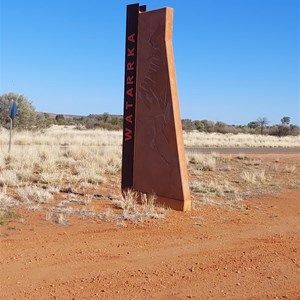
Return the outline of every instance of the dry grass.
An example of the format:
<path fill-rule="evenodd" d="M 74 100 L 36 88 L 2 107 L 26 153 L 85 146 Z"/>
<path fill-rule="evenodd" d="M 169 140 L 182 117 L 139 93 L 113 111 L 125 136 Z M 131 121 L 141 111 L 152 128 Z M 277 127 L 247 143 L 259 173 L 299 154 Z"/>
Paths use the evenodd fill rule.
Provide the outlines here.
<path fill-rule="evenodd" d="M 166 209 L 159 207 L 155 206 L 156 199 L 155 195 L 150 195 L 142 194 L 140 195 L 136 192 L 129 190 L 124 192 L 122 198 L 118 200 L 114 200 L 113 203 L 114 206 L 123 210 L 122 216 L 124 220 L 133 220 L 154 219 L 159 219 L 164 218 L 166 213 Z M 141 204 L 138 204 L 138 197 L 141 201 Z"/>
<path fill-rule="evenodd" d="M 155 196 L 137 195 L 132 192 L 120 196 L 121 144 L 121 132 L 110 132 L 103 130 L 94 130 L 78 131 L 68 127 L 54 127 L 44 132 L 15 132 L 12 153 L 7 153 L 7 134 L 5 130 L 0 131 L 0 212 L 2 216 L 21 207 L 30 210 L 44 211 L 47 220 L 60 225 L 69 224 L 71 217 L 88 218 L 116 222 L 117 226 L 126 227 L 126 220 L 141 221 L 147 218 L 163 218 L 166 211 L 155 206 Z M 187 160 L 194 208 L 198 208 L 205 204 L 230 208 L 241 207 L 243 198 L 273 192 L 288 182 L 291 188 L 299 187 L 299 165 L 276 158 L 259 159 L 249 157 L 242 153 L 235 156 L 224 156 L 216 154 L 187 153 Z M 272 147 L 297 146 L 300 137 L 291 137 L 278 140 L 267 137 L 255 137 L 256 141 L 251 141 L 252 136 L 207 134 L 185 134 L 185 144 L 196 146 L 250 146 L 267 146 L 273 141 Z M 120 195 L 112 201 L 106 196 L 105 209 L 99 209 L 100 205 L 93 206 L 96 200 L 88 196 L 92 191 L 98 191 L 104 188 Z M 64 195 L 58 191 L 70 189 L 81 192 L 81 196 Z"/>
<path fill-rule="evenodd" d="M 67 224 L 70 215 L 77 215 L 105 219 L 105 216 L 92 211 L 79 211 L 77 207 L 66 211 L 66 207 L 60 212 L 55 203 L 51 204 L 55 194 L 60 198 L 59 190 L 71 188 L 77 190 L 96 189 L 105 184 L 113 186 L 119 186 L 119 178 L 115 175 L 120 173 L 121 165 L 121 149 L 120 145 L 121 133 L 102 130 L 88 131 L 77 131 L 71 128 L 55 127 L 43 132 L 15 132 L 14 137 L 14 143 L 11 153 L 6 152 L 6 132 L 0 131 L 0 143 L 1 147 L 0 158 L 0 186 L 8 188 L 12 198 L 18 200 L 19 205 L 29 210 L 45 210 L 49 212 L 46 219 L 51 220 L 58 224 Z M 70 205 L 88 205 L 87 198 L 76 201 L 70 201 Z M 62 198 L 62 202 L 67 200 Z"/>
<path fill-rule="evenodd" d="M 265 183 L 267 179 L 266 178 L 265 171 L 263 170 L 259 170 L 261 171 L 243 171 L 241 176 L 246 182 L 250 184 L 254 184 Z"/>
<path fill-rule="evenodd" d="M 8 211 L 13 208 L 18 207 L 20 203 L 16 200 L 7 195 L 5 191 L 1 191 L 0 194 L 0 211 Z"/>
<path fill-rule="evenodd" d="M 231 209 L 243 209 L 243 203 L 241 198 L 237 197 L 233 198 L 229 200 L 220 201 L 220 199 L 213 198 L 213 197 L 204 196 L 199 198 L 198 198 L 194 201 L 193 202 L 193 209 L 196 210 L 203 205 L 208 205 L 222 208 Z"/>
<path fill-rule="evenodd" d="M 19 217 L 14 211 L 15 208 L 19 206 L 20 202 L 7 195 L 6 187 L 4 187 L 0 192 L 0 225 L 4 225 L 3 224 L 15 219 Z"/>
<path fill-rule="evenodd" d="M 50 128 L 42 131 L 31 132 L 33 131 L 14 132 L 13 144 L 19 146 L 25 145 L 48 146 L 52 146 L 57 145 L 62 146 L 85 146 L 87 145 L 91 147 L 100 146 L 121 146 L 122 140 L 122 131 L 109 131 L 101 129 L 93 130 L 85 130 L 83 131 L 74 129 L 76 126 L 59 126 L 55 125 Z M 8 147 L 8 131 L 3 129 L 0 132 L 0 145 Z"/>
<path fill-rule="evenodd" d="M 188 160 L 188 162 L 191 166 L 191 170 L 196 173 L 199 171 L 214 171 L 216 168 L 216 154 L 206 155 L 199 153 L 189 153 L 187 154 Z"/>
<path fill-rule="evenodd" d="M 53 195 L 49 192 L 36 186 L 26 186 L 28 187 L 20 188 L 17 191 L 20 197 L 21 201 L 31 204 L 32 203 L 37 203 L 39 204 L 48 203 L 53 200 Z"/>
<path fill-rule="evenodd" d="M 264 159 L 259 159 L 255 156 L 241 154 L 235 155 L 223 155 L 201 154 L 201 161 L 196 159 L 188 155 L 188 167 L 190 175 L 190 188 L 192 193 L 193 205 L 194 209 L 198 209 L 204 204 L 227 208 L 238 208 L 242 207 L 242 199 L 255 197 L 274 193 L 286 188 L 300 188 L 300 183 L 299 179 L 300 173 L 300 163 L 294 158 L 286 158 L 283 156 L 280 158 L 272 156 L 265 156 Z M 205 162 L 213 160 L 213 168 L 209 171 L 201 166 L 203 160 Z M 196 167 L 198 162 L 201 167 Z"/>
<path fill-rule="evenodd" d="M 205 182 L 201 183 L 197 181 L 192 181 L 190 187 L 192 192 L 203 194 L 208 194 L 220 197 L 224 197 L 227 195 L 232 194 L 236 194 L 237 191 L 236 188 L 231 185 L 229 181 L 225 180 L 221 181 L 211 180 L 209 182 Z"/>
<path fill-rule="evenodd" d="M 292 174 L 296 172 L 296 166 L 294 165 L 290 165 L 292 166 L 287 166 L 285 167 L 285 171 L 289 173 L 293 173 Z"/>
<path fill-rule="evenodd" d="M 184 133 L 184 142 L 186 146 L 193 147 L 273 147 L 300 147 L 300 136 L 288 136 L 284 137 L 268 136 L 261 135 L 239 134 L 235 135 L 231 134 L 209 133 L 193 132 Z"/>
<path fill-rule="evenodd" d="M 9 169 L 5 169 L 1 171 L 0 178 L 0 186 L 17 186 L 19 182 L 17 175 L 18 173 L 14 170 Z"/>
<path fill-rule="evenodd" d="M 32 132 L 15 132 L 13 139 L 13 145 L 34 145 L 38 146 L 42 145 L 51 146 L 85 146 L 87 145 L 91 147 L 100 146 L 121 146 L 122 142 L 122 131 L 109 131 L 101 129 L 93 130 L 76 130 L 74 126 L 59 126 L 55 125 L 48 129 L 42 131 Z M 300 147 L 300 136 L 293 136 L 281 137 L 260 135 L 240 134 L 235 135 L 233 134 L 208 133 L 194 132 L 184 132 L 184 142 L 186 146 L 193 147 Z M 8 150 L 8 131 L 2 128 L 0 131 L 0 142 L 1 150 Z"/>
<path fill-rule="evenodd" d="M 26 148 L 15 148 L 11 154 L 1 152 L 0 155 L 1 164 L 0 169 L 0 186 L 8 186 L 13 187 L 36 184 L 45 184 L 49 186 L 57 187 L 71 185 L 82 186 L 86 187 L 89 184 L 101 184 L 105 183 L 107 179 L 107 175 L 117 174 L 121 168 L 121 149 L 118 147 L 110 147 L 92 148 L 84 146 L 71 146 L 68 150 L 57 147 L 51 147 L 43 146 L 36 148 L 33 146 L 26 146 Z"/>

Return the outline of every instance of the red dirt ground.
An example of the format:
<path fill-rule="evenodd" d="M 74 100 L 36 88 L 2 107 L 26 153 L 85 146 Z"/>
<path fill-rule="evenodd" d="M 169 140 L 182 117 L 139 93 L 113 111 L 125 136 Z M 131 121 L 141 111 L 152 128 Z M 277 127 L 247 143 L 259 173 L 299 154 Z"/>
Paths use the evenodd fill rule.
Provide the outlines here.
<path fill-rule="evenodd" d="M 228 210 L 204 205 L 200 211 L 184 213 L 171 211 L 163 220 L 146 221 L 142 223 L 129 223 L 127 227 L 118 227 L 112 223 L 99 221 L 73 219 L 69 226 L 57 226 L 45 221 L 40 212 L 28 213 L 26 223 L 13 222 L 2 226 L 0 272 L 1 291 L 0 295 L 2 299 L 190 299 L 300 299 L 300 279 L 299 190 L 288 190 L 277 195 L 245 200 L 245 210 Z"/>

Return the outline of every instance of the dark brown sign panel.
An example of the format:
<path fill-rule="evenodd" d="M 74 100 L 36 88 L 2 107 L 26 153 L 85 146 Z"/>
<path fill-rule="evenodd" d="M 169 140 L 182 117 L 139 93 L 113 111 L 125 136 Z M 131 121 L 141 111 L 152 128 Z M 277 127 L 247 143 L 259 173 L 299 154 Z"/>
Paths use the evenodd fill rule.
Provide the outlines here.
<path fill-rule="evenodd" d="M 122 189 L 128 189 L 133 187 L 133 174 L 134 152 L 135 119 L 136 89 L 137 52 L 138 24 L 139 11 L 145 11 L 147 6 L 140 6 L 138 4 L 127 5 L 126 28 L 126 36 L 125 59 L 125 71 L 124 94 L 124 103 L 123 126 L 123 132 L 122 173 Z"/>

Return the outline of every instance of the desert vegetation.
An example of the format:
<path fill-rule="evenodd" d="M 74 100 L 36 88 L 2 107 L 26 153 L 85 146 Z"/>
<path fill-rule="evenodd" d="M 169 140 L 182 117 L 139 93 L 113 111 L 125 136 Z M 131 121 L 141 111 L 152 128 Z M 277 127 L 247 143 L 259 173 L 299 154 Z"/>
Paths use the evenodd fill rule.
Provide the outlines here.
<path fill-rule="evenodd" d="M 44 219 L 62 225 L 68 224 L 71 217 L 88 218 L 114 222 L 120 226 L 125 226 L 127 221 L 141 221 L 147 218 L 163 218 L 167 211 L 163 208 L 155 207 L 155 195 L 143 195 L 141 204 L 137 204 L 137 194 L 130 192 L 122 196 L 120 192 L 121 148 L 122 135 L 120 131 L 94 130 L 79 130 L 71 126 L 54 126 L 40 131 L 18 131 L 14 132 L 12 152 L 8 153 L 8 130 L 2 129 L 0 133 L 0 200 L 1 220 L 10 220 L 13 216 L 22 215 L 19 210 L 36 211 L 44 212 Z M 284 186 L 291 188 L 299 187 L 299 165 L 287 160 L 283 166 L 279 158 L 269 157 L 263 160 L 242 154 L 234 155 L 207 154 L 187 152 L 187 159 L 194 210 L 206 204 L 239 209 L 243 207 L 241 199 L 253 196 L 277 191 Z M 198 133 L 186 133 L 184 137 L 186 146 L 237 146 L 282 147 L 299 146 L 299 137 L 282 137 L 260 136 L 256 138 L 252 135 L 223 135 L 214 133 L 210 134 L 197 132 Z"/>
<path fill-rule="evenodd" d="M 14 122 L 15 128 L 21 130 L 39 130 L 50 127 L 54 125 L 69 126 L 76 126 L 77 130 L 96 129 L 104 129 L 114 131 L 121 130 L 123 125 L 122 115 L 112 115 L 106 112 L 101 114 L 91 114 L 87 116 L 82 116 L 58 114 L 45 112 L 36 112 L 33 103 L 24 96 L 11 92 L 0 96 L 0 126 L 8 128 L 10 121 L 8 116 L 8 112 L 10 101 L 13 100 L 17 103 L 18 112 Z M 299 126 L 292 124 L 291 118 L 287 116 L 283 116 L 278 124 L 269 126 L 269 120 L 265 117 L 260 117 L 256 120 L 252 121 L 245 125 L 230 125 L 220 121 L 215 122 L 207 120 L 199 120 L 183 119 L 182 124 L 183 130 L 188 133 L 191 132 L 227 134 L 235 135 L 239 134 L 268 135 L 279 137 L 292 136 L 299 136 L 300 132 Z"/>
<path fill-rule="evenodd" d="M 64 147 L 81 146 L 110 146 L 121 147 L 122 143 L 122 131 L 118 130 L 107 130 L 103 129 L 91 130 L 80 130 L 75 126 L 64 126 L 54 125 L 49 128 L 41 130 L 29 131 L 15 131 L 13 138 L 13 143 L 16 149 L 17 148 L 24 145 L 33 147 L 38 146 Z M 300 136 L 290 136 L 280 137 L 264 135 L 238 134 L 207 133 L 194 131 L 192 132 L 184 132 L 184 142 L 186 147 L 300 147 Z M 7 147 L 9 133 L 7 129 L 1 127 L 0 132 L 0 146 L 5 152 L 5 147 Z"/>
<path fill-rule="evenodd" d="M 238 134 L 231 134 L 211 133 L 197 132 L 184 132 L 184 142 L 187 147 L 272 147 L 300 147 L 300 136 L 288 136 L 282 137 L 266 135 L 257 135 L 240 133 Z"/>
<path fill-rule="evenodd" d="M 155 208 L 155 195 L 150 196 L 142 195 L 142 204 L 138 206 L 135 194 L 129 192 L 122 196 L 120 192 L 121 149 L 119 132 L 109 132 L 105 130 L 86 132 L 57 127 L 41 132 L 19 132 L 15 134 L 15 144 L 11 153 L 7 153 L 6 131 L 2 131 L 1 136 L 0 171 L 0 187 L 2 188 L 0 202 L 0 207 L 2 218 L 7 218 L 9 212 L 14 208 L 20 207 L 32 211 L 44 211 L 47 220 L 60 224 L 66 224 L 71 216 L 76 216 L 114 221 L 119 224 L 124 220 L 133 220 L 140 221 L 146 218 L 162 218 L 166 212 L 163 208 Z M 95 209 L 95 203 L 101 201 L 107 203 L 101 211 Z M 111 191 L 104 195 L 98 193 L 104 189 Z"/>
<path fill-rule="evenodd" d="M 14 218 L 23 218 L 22 210 L 42 212 L 45 220 L 65 226 L 72 217 L 87 218 L 114 222 L 120 226 L 125 226 L 127 222 L 163 218 L 167 212 L 167 208 L 155 207 L 155 195 L 138 195 L 131 191 L 121 196 L 120 185 L 122 130 L 122 116 L 113 116 L 106 113 L 99 115 L 90 115 L 86 117 L 58 115 L 45 113 L 37 113 L 32 103 L 25 96 L 12 93 L 0 96 L 1 120 L 0 137 L 0 223 L 6 222 Z M 204 154 L 187 151 L 187 159 L 194 210 L 206 204 L 239 209 L 243 207 L 241 199 L 255 195 L 272 192 L 284 185 L 292 188 L 299 187 L 299 165 L 287 162 L 282 167 L 278 159 L 269 158 L 263 161 L 241 154 L 234 156 L 222 156 L 216 153 Z M 283 117 L 280 124 L 276 127 L 282 133 L 271 135 L 275 127 L 268 127 L 267 118 L 261 118 L 244 126 L 231 126 L 218 122 L 182 120 L 186 148 L 201 147 L 300 147 L 300 139 L 297 126 L 291 125 L 289 117 Z M 8 152 L 9 123 L 8 108 L 12 99 L 17 102 L 18 112 L 14 122 L 13 144 L 12 151 Z"/>
<path fill-rule="evenodd" d="M 285 158 L 284 162 L 279 159 L 271 156 L 264 159 L 258 159 L 254 156 L 241 154 L 237 155 L 220 155 L 215 153 L 209 154 L 202 154 L 188 153 L 187 158 L 190 177 L 190 188 L 192 192 L 193 206 L 196 209 L 202 205 L 205 204 L 230 208 L 243 209 L 243 199 L 255 197 L 260 197 L 265 194 L 272 194 L 286 188 L 292 189 L 300 187 L 300 181 L 295 174 L 299 174 L 300 162 L 291 158 Z"/>

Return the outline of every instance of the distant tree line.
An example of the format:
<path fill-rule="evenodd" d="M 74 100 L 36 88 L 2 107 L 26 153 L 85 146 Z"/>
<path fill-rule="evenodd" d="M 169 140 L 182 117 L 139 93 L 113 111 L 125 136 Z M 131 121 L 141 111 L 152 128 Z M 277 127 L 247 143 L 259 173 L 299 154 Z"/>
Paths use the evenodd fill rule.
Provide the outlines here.
<path fill-rule="evenodd" d="M 122 129 L 123 119 L 122 121 L 122 116 L 115 116 L 108 113 L 98 114 L 92 114 L 88 116 L 74 116 L 58 114 L 57 115 L 45 113 L 37 113 L 39 114 L 43 114 L 45 118 L 50 124 L 65 125 L 75 125 L 77 129 L 81 130 L 86 129 L 95 129 L 100 128 L 110 130 L 118 130 Z"/>
<path fill-rule="evenodd" d="M 183 130 L 188 132 L 191 131 L 207 132 L 208 133 L 214 132 L 226 134 L 227 133 L 236 134 L 240 133 L 259 134 L 271 135 L 280 137 L 290 135 L 296 136 L 300 134 L 300 127 L 296 125 L 290 124 L 291 118 L 286 116 L 281 119 L 281 123 L 276 125 L 268 126 L 268 122 L 267 118 L 258 118 L 257 120 L 249 122 L 247 125 L 229 125 L 225 123 L 220 121 L 216 122 L 205 120 L 198 121 L 200 120 L 193 121 L 189 119 L 183 119 L 182 124 Z"/>
<path fill-rule="evenodd" d="M 121 115 L 110 115 L 109 113 L 97 114 L 91 114 L 88 116 L 73 116 L 60 114 L 44 113 L 36 112 L 33 105 L 25 96 L 14 93 L 9 93 L 0 96 L 0 127 L 9 128 L 10 121 L 8 113 L 9 107 L 11 100 L 16 101 L 18 109 L 17 115 L 14 121 L 14 128 L 21 130 L 38 130 L 50 127 L 55 124 L 60 125 L 72 125 L 79 129 L 94 129 L 101 128 L 109 130 L 121 130 L 123 126 L 123 120 Z M 300 135 L 300 127 L 290 123 L 292 118 L 284 116 L 277 125 L 268 126 L 269 123 L 266 116 L 250 122 L 246 125 L 229 125 L 223 122 L 215 122 L 207 120 L 197 120 L 183 119 L 182 124 L 183 130 L 188 132 L 195 131 L 210 133 L 215 132 L 224 134 L 229 133 L 235 134 L 242 133 L 274 135 L 275 136 Z"/>
<path fill-rule="evenodd" d="M 9 111 L 9 107 L 12 100 L 16 101 L 17 107 L 17 114 L 14 120 L 14 128 L 21 130 L 38 130 L 47 128 L 53 125 L 73 125 L 80 129 L 90 129 L 103 128 L 109 130 L 118 130 L 122 128 L 122 116 L 114 116 L 107 113 L 90 115 L 86 117 L 71 116 L 67 115 L 36 112 L 32 103 L 25 96 L 14 93 L 8 93 L 0 96 L 0 127 L 9 128 L 10 126 Z"/>

